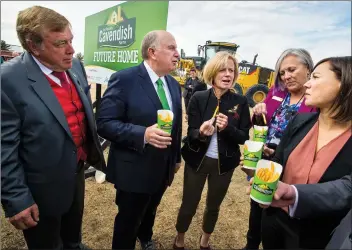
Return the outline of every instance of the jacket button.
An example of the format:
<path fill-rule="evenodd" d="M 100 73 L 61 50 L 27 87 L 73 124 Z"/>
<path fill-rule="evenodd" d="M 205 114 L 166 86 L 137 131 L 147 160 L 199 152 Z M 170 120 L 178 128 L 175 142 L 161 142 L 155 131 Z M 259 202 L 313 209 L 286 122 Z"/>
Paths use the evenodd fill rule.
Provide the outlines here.
<path fill-rule="evenodd" d="M 76 154 L 76 150 L 72 150 L 74 151 L 71 153 Z"/>

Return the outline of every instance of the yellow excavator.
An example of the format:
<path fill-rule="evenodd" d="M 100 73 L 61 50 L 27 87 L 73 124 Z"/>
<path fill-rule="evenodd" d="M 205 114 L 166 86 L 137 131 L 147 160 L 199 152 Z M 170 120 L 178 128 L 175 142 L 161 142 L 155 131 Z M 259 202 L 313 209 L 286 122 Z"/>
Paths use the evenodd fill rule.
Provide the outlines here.
<path fill-rule="evenodd" d="M 245 95 L 247 99 L 250 106 L 253 107 L 258 103 L 262 102 L 266 97 L 269 90 L 274 83 L 274 70 L 264 67 L 257 65 L 256 61 L 258 54 L 256 54 L 252 63 L 245 61 L 241 61 L 239 64 L 239 76 L 235 85 L 234 89 L 238 94 Z M 236 52 L 239 47 L 240 46 L 234 43 L 224 42 L 218 42 L 206 41 L 205 45 L 198 45 L 198 57 L 187 57 L 187 60 L 193 59 L 193 65 L 197 65 L 196 68 L 201 71 L 208 60 L 212 58 L 217 52 L 222 51 L 227 51 L 231 53 L 236 54 Z M 181 52 L 181 57 L 180 61 L 184 59 Z"/>

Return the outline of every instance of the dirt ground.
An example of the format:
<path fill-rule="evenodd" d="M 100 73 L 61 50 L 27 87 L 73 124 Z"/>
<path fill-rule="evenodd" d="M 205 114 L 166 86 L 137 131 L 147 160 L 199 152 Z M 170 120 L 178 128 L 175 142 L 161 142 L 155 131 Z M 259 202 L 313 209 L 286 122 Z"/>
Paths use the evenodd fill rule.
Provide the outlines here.
<path fill-rule="evenodd" d="M 238 167 L 234 173 L 228 192 L 221 207 L 218 221 L 214 232 L 211 239 L 211 244 L 214 249 L 240 249 L 244 247 L 246 242 L 246 234 L 248 227 L 249 205 L 249 197 L 244 193 L 248 183 L 245 175 Z M 96 184 L 94 176 L 86 180 L 85 207 L 83 223 L 83 242 L 89 247 L 93 249 L 111 249 L 112 236 L 114 219 L 117 212 L 117 208 L 114 202 L 115 196 L 115 190 L 112 184 L 106 182 L 102 184 Z M 154 227 L 154 238 L 159 249 L 172 249 L 172 245 L 176 233 L 175 226 L 178 210 L 181 204 L 183 179 L 183 166 L 176 175 L 172 186 L 168 188 L 159 206 Z M 17 231 L 4 217 L 2 212 L 1 219 L 1 249 L 12 248 L 26 248 L 26 246 L 21 231 Z M 207 187 L 205 187 L 197 212 L 186 235 L 186 247 L 190 249 L 199 249 L 199 238 L 201 234 L 202 217 L 205 206 L 205 202 Z M 93 84 L 91 89 L 93 100 L 95 96 Z M 184 135 L 186 132 L 186 122 L 183 128 Z M 140 248 L 138 243 L 136 248 Z"/>

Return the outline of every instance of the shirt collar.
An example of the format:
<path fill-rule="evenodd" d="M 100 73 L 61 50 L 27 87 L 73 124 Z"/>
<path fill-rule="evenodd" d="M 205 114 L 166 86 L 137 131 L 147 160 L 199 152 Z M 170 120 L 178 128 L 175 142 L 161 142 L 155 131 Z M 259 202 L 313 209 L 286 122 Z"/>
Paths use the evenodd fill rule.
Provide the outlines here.
<path fill-rule="evenodd" d="M 50 74 L 54 71 L 48 68 L 44 65 L 36 58 L 32 55 L 31 55 L 34 60 L 38 65 L 43 73 L 46 75 L 52 75 Z"/>
<path fill-rule="evenodd" d="M 153 84 L 157 82 L 156 81 L 160 78 L 164 84 L 165 82 L 165 77 L 159 77 L 152 69 L 145 60 L 144 63 L 143 61 L 145 67 L 146 67 L 147 72 Z"/>

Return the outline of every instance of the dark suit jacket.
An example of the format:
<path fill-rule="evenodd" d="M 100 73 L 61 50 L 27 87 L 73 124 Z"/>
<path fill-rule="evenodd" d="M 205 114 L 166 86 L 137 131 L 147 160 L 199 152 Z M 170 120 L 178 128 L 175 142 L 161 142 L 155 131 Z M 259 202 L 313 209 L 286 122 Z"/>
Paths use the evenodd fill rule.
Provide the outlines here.
<path fill-rule="evenodd" d="M 114 73 L 109 80 L 108 87 L 103 96 L 97 121 L 98 133 L 111 142 L 107 171 L 107 180 L 115 184 L 116 188 L 127 192 L 146 193 L 152 194 L 157 191 L 164 182 L 170 185 L 174 177 L 174 172 L 175 164 L 181 162 L 180 151 L 182 127 L 181 92 L 179 84 L 175 79 L 168 75 L 165 77 L 171 94 L 174 117 L 172 131 L 172 145 L 165 149 L 159 149 L 147 144 L 144 145 L 144 136 L 146 128 L 157 123 L 157 110 L 162 109 L 161 103 L 145 67 L 143 63 L 138 66 L 133 67 Z"/>
<path fill-rule="evenodd" d="M 248 103 L 246 98 L 231 91 L 227 91 L 220 99 L 219 112 L 228 116 L 228 126 L 222 131 L 217 133 L 219 153 L 219 174 L 223 174 L 237 167 L 240 159 L 240 154 L 239 144 L 244 144 L 245 141 L 249 139 L 250 121 L 250 115 Z M 211 140 L 211 136 L 207 137 L 200 137 L 199 130 L 204 121 L 211 119 L 217 106 L 218 102 L 213 90 L 214 89 L 208 89 L 210 90 L 197 92 L 192 97 L 189 104 L 187 112 L 188 114 L 188 122 L 187 143 L 182 149 L 182 155 L 186 163 L 191 167 L 195 169 L 199 168 L 200 164 L 206 153 Z"/>
<path fill-rule="evenodd" d="M 191 96 L 193 96 L 196 92 L 200 91 L 204 91 L 207 90 L 207 85 L 204 83 L 198 80 L 194 87 L 193 88 Z"/>
<path fill-rule="evenodd" d="M 1 65 L 1 189 L 1 200 L 6 216 L 12 216 L 37 203 L 41 215 L 60 215 L 68 211 L 74 197 L 75 175 L 77 167 L 76 147 L 72 138 L 65 115 L 48 81 L 30 54 L 26 52 L 21 56 L 15 58 L 8 62 Z M 105 167 L 103 155 L 97 134 L 87 82 L 84 69 L 78 60 L 74 59 L 72 69 L 67 71 L 76 87 L 84 107 L 88 126 L 87 133 L 88 163 L 101 170 Z"/>
<path fill-rule="evenodd" d="M 340 224 L 334 231 L 333 235 L 326 249 L 351 249 L 351 239 L 352 235 L 351 226 L 352 222 L 351 213 L 352 189 L 351 174 L 338 180 L 319 184 L 305 185 L 295 185 L 298 191 L 298 201 L 294 216 L 300 218 L 317 217 L 322 215 L 333 214 L 343 211 L 347 214 Z"/>
<path fill-rule="evenodd" d="M 299 113 L 289 123 L 277 148 L 273 160 L 281 164 L 284 168 L 283 173 L 285 170 L 285 166 L 289 156 L 294 149 L 302 140 L 307 134 L 317 121 L 319 114 L 317 113 Z M 299 233 L 308 234 L 320 235 L 321 239 L 329 239 L 329 235 L 340 222 L 342 218 L 346 215 L 346 210 L 318 217 L 295 220 L 299 225 L 300 231 Z M 342 148 L 325 172 L 319 181 L 321 183 L 340 179 L 344 176 L 351 174 L 352 170 L 351 151 L 352 153 L 352 138 L 350 138 Z M 276 207 L 269 210 L 278 210 Z"/>
<path fill-rule="evenodd" d="M 352 221 L 352 210 L 350 210 L 346 216 L 343 219 L 339 225 L 334 231 L 334 232 L 330 241 L 326 247 L 326 249 L 352 249 L 352 231 L 351 227 Z"/>
<path fill-rule="evenodd" d="M 351 209 L 352 201 L 352 181 L 351 175 L 347 175 L 340 179 L 323 183 L 305 185 L 307 184 L 298 184 L 294 186 L 297 188 L 298 194 L 298 200 L 296 209 L 294 212 L 294 216 L 298 218 L 302 218 L 315 217 L 323 215 L 332 214 L 338 212 L 344 211 L 345 214 Z"/>

